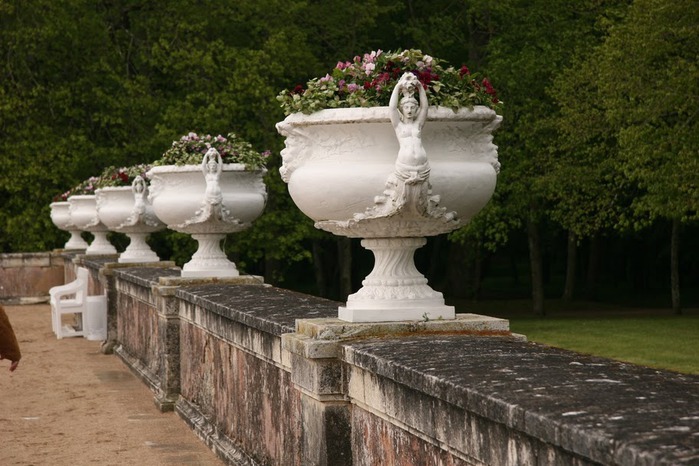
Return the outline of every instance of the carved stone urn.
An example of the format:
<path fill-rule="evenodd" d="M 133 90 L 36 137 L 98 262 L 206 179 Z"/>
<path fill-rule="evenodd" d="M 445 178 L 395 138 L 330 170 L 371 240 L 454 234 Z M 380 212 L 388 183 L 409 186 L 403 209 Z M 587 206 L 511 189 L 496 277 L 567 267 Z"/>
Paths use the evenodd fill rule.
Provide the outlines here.
<path fill-rule="evenodd" d="M 100 220 L 97 214 L 96 201 L 96 195 L 73 195 L 68 198 L 71 223 L 81 230 L 90 232 L 94 235 L 94 239 L 84 252 L 88 255 L 108 255 L 117 254 L 116 248 L 108 241 L 107 236 L 109 229 Z"/>
<path fill-rule="evenodd" d="M 50 216 L 52 221 L 56 227 L 70 233 L 70 237 L 64 246 L 64 249 L 69 250 L 84 250 L 88 248 L 88 243 L 81 237 L 79 229 L 71 223 L 70 216 L 70 203 L 67 201 L 59 201 L 50 204 L 51 211 Z"/>
<path fill-rule="evenodd" d="M 166 224 L 169 229 L 189 234 L 198 242 L 198 248 L 191 260 L 183 265 L 182 277 L 234 277 L 239 275 L 237 268 L 227 257 L 220 244 L 227 234 L 247 229 L 263 213 L 267 196 L 263 179 L 266 169 L 248 170 L 242 163 L 223 164 L 217 150 L 211 148 L 204 158 L 201 165 L 173 165 L 155 166 L 148 171 L 147 176 L 151 181 L 148 197 L 158 218 Z"/>
<path fill-rule="evenodd" d="M 163 230 L 166 226 L 156 216 L 147 198 L 148 188 L 145 181 L 140 175 L 134 179 L 132 186 L 108 187 L 96 189 L 96 202 L 98 216 L 102 223 L 108 227 L 110 231 L 120 232 L 126 234 L 130 240 L 128 247 L 119 255 L 118 263 L 140 263 L 159 262 L 159 258 L 146 242 L 148 235 L 153 232 Z"/>
<path fill-rule="evenodd" d="M 281 174 L 296 205 L 315 222 L 316 227 L 338 235 L 362 238 L 362 246 L 372 251 L 375 258 L 374 270 L 363 280 L 363 287 L 349 297 L 345 306 L 339 308 L 339 319 L 352 322 L 398 321 L 455 318 L 454 307 L 445 305 L 442 293 L 433 290 L 414 264 L 414 251 L 426 243 L 425 237 L 449 232 L 462 226 L 485 206 L 494 192 L 499 165 L 496 146 L 492 143 L 492 134 L 502 120 L 492 109 L 482 106 L 454 110 L 429 106 L 421 86 L 399 81 L 388 107 L 325 109 L 308 115 L 300 113 L 291 114 L 276 127 L 286 139 Z M 416 94 L 421 94 L 418 108 Z"/>

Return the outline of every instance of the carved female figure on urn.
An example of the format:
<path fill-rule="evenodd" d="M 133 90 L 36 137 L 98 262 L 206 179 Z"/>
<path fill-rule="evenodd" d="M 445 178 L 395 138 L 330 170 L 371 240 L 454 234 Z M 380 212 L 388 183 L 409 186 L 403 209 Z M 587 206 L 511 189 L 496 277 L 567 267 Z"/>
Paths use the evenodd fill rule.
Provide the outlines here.
<path fill-rule="evenodd" d="M 222 170 L 222 161 L 220 153 L 216 149 L 211 148 L 206 153 L 202 161 L 202 170 L 204 174 L 206 182 L 205 203 L 212 205 L 221 204 L 222 200 L 223 199 L 219 181 Z"/>
<path fill-rule="evenodd" d="M 396 161 L 396 172 L 399 178 L 410 184 L 428 179 L 430 170 L 427 155 L 422 143 L 422 129 L 427 118 L 428 104 L 426 93 L 422 85 L 414 74 L 405 72 L 394 88 L 389 102 L 390 118 L 399 143 L 399 152 Z M 420 102 L 414 97 L 416 92 L 419 96 Z"/>

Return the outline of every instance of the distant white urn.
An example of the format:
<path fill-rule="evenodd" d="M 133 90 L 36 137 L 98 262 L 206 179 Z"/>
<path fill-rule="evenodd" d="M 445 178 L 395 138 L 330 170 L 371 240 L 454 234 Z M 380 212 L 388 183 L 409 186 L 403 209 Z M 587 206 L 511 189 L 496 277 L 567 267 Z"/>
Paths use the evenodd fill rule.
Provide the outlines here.
<path fill-rule="evenodd" d="M 285 138 L 286 147 L 282 152 L 283 164 L 280 171 L 295 204 L 315 222 L 315 227 L 343 236 L 365 238 L 361 244 L 375 254 L 375 265 L 358 292 L 349 296 L 346 307 L 339 307 L 339 318 L 348 321 L 397 321 L 456 318 L 454 308 L 445 304 L 442 294 L 432 289 L 414 264 L 413 252 L 426 243 L 425 237 L 449 232 L 464 225 L 487 204 L 494 192 L 499 165 L 496 146 L 492 143 L 492 133 L 503 119 L 488 107 L 462 108 L 455 112 L 448 108 L 428 107 L 423 95 L 419 106 L 426 110 L 403 119 L 404 110 L 398 111 L 400 93 L 394 91 L 393 106 L 364 108 L 326 109 L 308 115 L 299 113 L 290 115 L 276 127 Z M 414 110 L 417 99 L 413 98 L 410 103 Z M 403 96 L 410 94 L 402 88 Z"/>
<path fill-rule="evenodd" d="M 239 275 L 237 268 L 227 257 L 220 245 L 226 234 L 241 231 L 250 227 L 253 221 L 261 215 L 265 207 L 267 196 L 263 178 L 267 170 L 247 170 L 243 163 L 223 164 L 216 150 L 211 148 L 200 165 L 178 165 L 155 166 L 148 171 L 147 176 L 151 181 L 149 197 L 156 215 L 170 229 L 189 234 L 198 242 L 198 248 L 191 260 L 183 265 L 182 277 L 234 277 Z"/>
<path fill-rule="evenodd" d="M 63 248 L 67 250 L 84 250 L 88 248 L 88 243 L 81 237 L 80 230 L 70 222 L 70 203 L 66 201 L 59 201 L 50 204 L 51 211 L 50 216 L 52 221 L 56 227 L 70 233 L 70 238 L 65 244 Z"/>
<path fill-rule="evenodd" d="M 130 242 L 126 249 L 119 255 L 118 263 L 140 263 L 159 262 L 159 258 L 146 242 L 148 235 L 153 232 L 163 230 L 166 226 L 156 216 L 150 203 L 147 198 L 148 190 L 145 180 L 138 175 L 134 180 L 132 186 L 112 187 L 107 187 L 96 190 L 97 212 L 100 220 L 109 230 L 126 234 L 129 238 Z"/>
<path fill-rule="evenodd" d="M 107 234 L 109 230 L 100 220 L 97 214 L 96 199 L 96 195 L 73 195 L 68 198 L 71 223 L 81 230 L 90 232 L 94 235 L 94 239 L 85 252 L 88 255 L 108 255 L 117 254 L 117 249 L 107 240 Z"/>

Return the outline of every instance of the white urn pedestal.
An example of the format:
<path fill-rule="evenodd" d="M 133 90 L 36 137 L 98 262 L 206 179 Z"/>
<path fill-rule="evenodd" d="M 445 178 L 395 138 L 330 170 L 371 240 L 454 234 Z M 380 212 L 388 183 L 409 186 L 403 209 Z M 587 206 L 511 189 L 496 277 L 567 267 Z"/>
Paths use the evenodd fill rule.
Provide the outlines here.
<path fill-rule="evenodd" d="M 97 212 L 95 195 L 75 195 L 68 198 L 70 205 L 70 222 L 81 230 L 90 232 L 94 235 L 94 239 L 85 251 L 85 255 L 116 255 L 118 250 L 108 241 L 107 234 L 109 230 L 99 219 Z"/>
<path fill-rule="evenodd" d="M 202 165 L 156 166 L 150 169 L 146 176 L 151 180 L 149 197 L 156 215 L 170 229 L 191 235 L 198 243 L 198 249 L 182 269 L 182 277 L 235 277 L 240 275 L 235 263 L 229 260 L 221 247 L 221 242 L 227 234 L 241 231 L 250 227 L 252 222 L 263 213 L 267 196 L 263 178 L 265 170 L 247 170 L 243 164 L 226 164 L 218 163 L 215 167 L 204 162 Z"/>
<path fill-rule="evenodd" d="M 55 226 L 61 230 L 66 231 L 70 233 L 70 237 L 64 246 L 64 250 L 86 250 L 89 245 L 81 236 L 80 231 L 76 226 L 71 223 L 70 216 L 70 203 L 66 201 L 59 201 L 50 204 L 51 211 L 50 215 L 51 219 Z"/>
<path fill-rule="evenodd" d="M 157 218 L 147 198 L 148 190 L 144 179 L 139 176 L 134 181 L 133 186 L 100 188 L 96 191 L 97 211 L 100 221 L 112 231 L 124 233 L 129 237 L 130 242 L 126 249 L 119 255 L 118 263 L 146 263 L 159 262 L 160 258 L 150 247 L 146 241 L 149 234 L 166 228 L 165 224 Z"/>
<path fill-rule="evenodd" d="M 426 154 L 427 160 L 413 166 L 399 161 L 396 156 L 405 149 L 404 141 L 399 144 L 389 107 L 329 109 L 309 114 L 291 114 L 276 127 L 285 138 L 286 147 L 282 152 L 283 164 L 280 171 L 292 198 L 301 211 L 315 221 L 315 227 L 343 236 L 363 238 L 362 245 L 375 254 L 374 270 L 362 281 L 363 287 L 348 297 L 347 304 L 338 310 L 338 318 L 350 322 L 368 322 L 455 319 L 455 307 L 445 305 L 442 293 L 433 290 L 414 264 L 414 251 L 426 243 L 425 237 L 447 233 L 462 226 L 485 206 L 494 192 L 499 166 L 496 147 L 492 142 L 492 133 L 500 124 L 502 118 L 489 108 L 478 106 L 472 109 L 463 108 L 455 112 L 448 108 L 430 107 L 423 126 L 412 131 L 411 150 Z"/>

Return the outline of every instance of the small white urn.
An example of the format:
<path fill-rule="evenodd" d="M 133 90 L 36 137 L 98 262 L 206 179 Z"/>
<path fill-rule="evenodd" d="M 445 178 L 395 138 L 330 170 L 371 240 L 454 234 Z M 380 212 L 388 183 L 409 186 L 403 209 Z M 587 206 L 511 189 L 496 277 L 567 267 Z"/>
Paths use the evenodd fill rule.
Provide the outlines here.
<path fill-rule="evenodd" d="M 64 249 L 69 250 L 84 250 L 88 248 L 88 243 L 81 237 L 79 229 L 71 223 L 70 216 L 70 203 L 67 201 L 59 201 L 50 204 L 51 211 L 50 216 L 52 221 L 56 227 L 70 233 L 70 239 L 64 244 Z"/>
<path fill-rule="evenodd" d="M 326 109 L 309 115 L 298 113 L 290 115 L 276 127 L 285 138 L 286 147 L 282 152 L 283 164 L 280 171 L 295 204 L 315 222 L 315 227 L 343 236 L 363 238 L 362 245 L 374 253 L 375 264 L 360 290 L 349 296 L 346 306 L 339 307 L 339 319 L 352 322 L 401 321 L 427 319 L 455 319 L 455 308 L 445 305 L 442 293 L 433 290 L 414 264 L 414 251 L 426 243 L 425 237 L 449 232 L 462 226 L 485 206 L 494 192 L 499 165 L 496 146 L 492 143 L 492 132 L 500 125 L 501 117 L 487 107 L 462 108 L 455 112 L 449 108 L 428 107 L 424 92 L 399 81 L 389 107 Z M 421 93 L 419 110 L 415 112 L 417 101 L 411 94 Z"/>
<path fill-rule="evenodd" d="M 96 190 L 96 202 L 98 216 L 100 220 L 109 230 L 126 234 L 129 238 L 130 242 L 126 249 L 119 255 L 118 263 L 140 263 L 159 262 L 159 258 L 145 241 L 150 233 L 162 230 L 166 227 L 156 216 L 147 198 L 148 188 L 145 181 L 141 176 L 137 176 L 131 186 L 101 188 Z"/>
<path fill-rule="evenodd" d="M 189 234 L 198 242 L 198 248 L 191 260 L 183 265 L 182 277 L 234 277 L 239 275 L 236 265 L 228 259 L 220 244 L 227 234 L 241 231 L 250 227 L 253 221 L 261 215 L 265 207 L 267 196 L 263 178 L 267 170 L 247 170 L 244 164 L 223 164 L 217 151 L 211 148 L 200 165 L 178 165 L 155 166 L 148 171 L 147 176 L 150 180 L 149 199 L 157 216 L 170 229 Z"/>
<path fill-rule="evenodd" d="M 85 252 L 88 255 L 110 255 L 117 254 L 117 249 L 107 240 L 107 234 L 109 230 L 99 219 L 97 212 L 95 195 L 73 195 L 68 198 L 71 223 L 81 230 L 90 232 L 94 235 L 94 239 Z"/>

